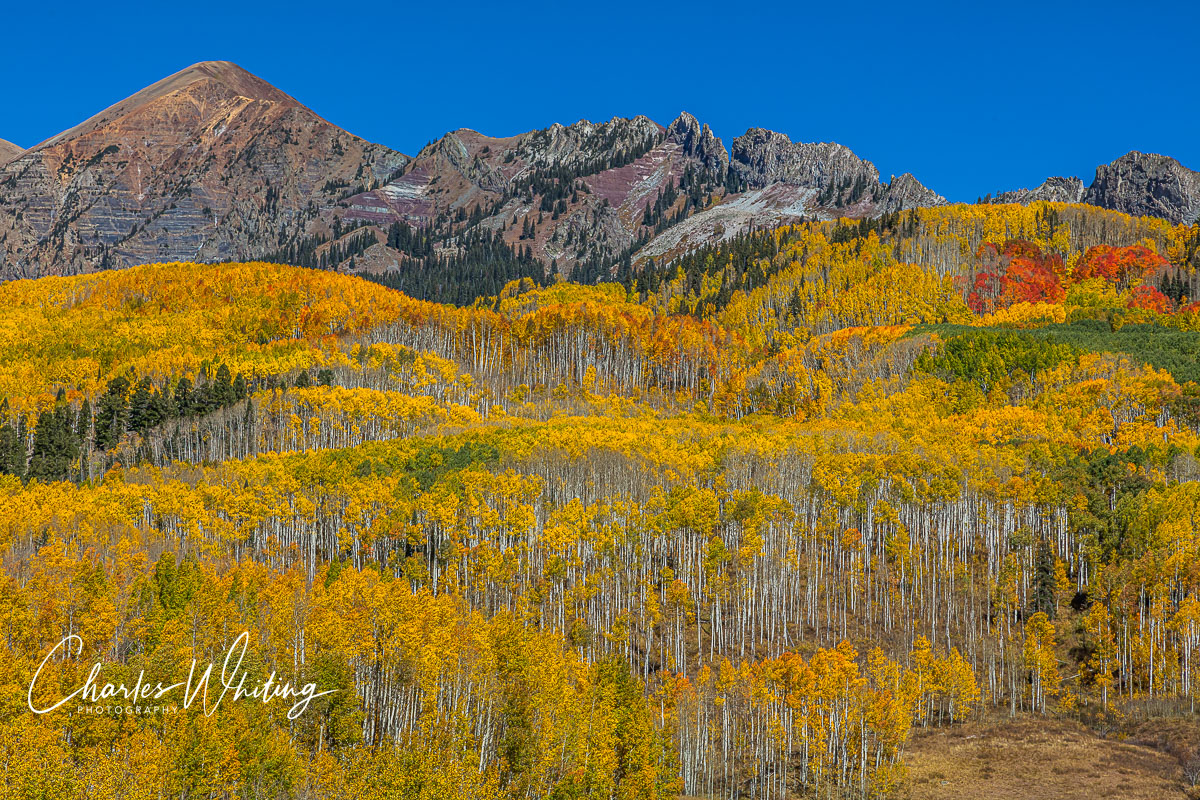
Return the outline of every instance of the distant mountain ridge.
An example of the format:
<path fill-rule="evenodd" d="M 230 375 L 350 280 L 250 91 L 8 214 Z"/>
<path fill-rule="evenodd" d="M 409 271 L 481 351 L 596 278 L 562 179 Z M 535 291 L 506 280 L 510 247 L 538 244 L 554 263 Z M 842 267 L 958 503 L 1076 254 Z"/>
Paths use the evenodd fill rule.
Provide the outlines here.
<path fill-rule="evenodd" d="M 1161 217 L 1175 223 L 1194 223 L 1200 216 L 1200 172 L 1189 169 L 1172 157 L 1132 151 L 1110 163 L 1098 166 L 1092 185 L 1086 187 L 1078 177 L 1051 177 L 1034 189 L 1003 192 L 991 198 L 991 202 L 1012 202 L 1025 203 L 1040 200 L 1089 204 L 1137 216 Z"/>
<path fill-rule="evenodd" d="M 872 163 L 856 156 L 848 147 L 835 143 L 793 143 L 786 135 L 756 127 L 733 141 L 732 165 L 742 182 L 755 189 L 779 183 L 816 190 L 818 206 L 825 208 L 853 208 L 868 213 L 880 213 L 918 206 L 933 206 L 947 203 L 946 199 L 926 188 L 908 172 L 890 183 L 882 183 L 878 171 Z"/>
<path fill-rule="evenodd" d="M 990 200 L 995 203 L 1026 203 L 1040 201 L 1075 203 L 1083 202 L 1083 197 L 1086 190 L 1082 181 L 1076 177 L 1065 178 L 1061 177 L 1051 177 L 1033 189 L 1024 189 L 1000 193 Z"/>
<path fill-rule="evenodd" d="M 495 282 L 526 274 L 556 272 L 589 281 L 636 269 L 648 259 L 668 260 L 692 248 L 747 231 L 807 219 L 862 218 L 948 202 L 908 172 L 884 182 L 875 166 L 841 144 L 794 142 L 784 134 L 754 127 L 726 146 L 707 126 L 685 111 L 665 127 L 643 116 L 560 125 L 508 137 L 490 137 L 467 128 L 450 132 L 411 157 L 344 132 L 269 83 L 230 62 L 202 62 L 168 77 L 27 150 L 0 140 L 0 279 L 76 273 L 148 262 L 266 259 L 392 276 L 394 285 L 432 297 L 442 291 L 429 271 L 483 271 Z M 1185 222 L 1200 216 L 1200 175 L 1168 158 L 1134 152 L 1100 168 L 1090 188 L 1076 178 L 1051 178 L 1036 189 L 1002 193 L 995 200 L 1082 202 Z"/>

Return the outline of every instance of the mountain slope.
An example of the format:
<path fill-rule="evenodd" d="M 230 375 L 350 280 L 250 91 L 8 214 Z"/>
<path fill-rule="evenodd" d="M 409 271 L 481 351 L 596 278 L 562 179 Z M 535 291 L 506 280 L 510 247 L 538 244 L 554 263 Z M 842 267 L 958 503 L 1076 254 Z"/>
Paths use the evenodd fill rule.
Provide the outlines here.
<path fill-rule="evenodd" d="M 284 93 L 229 62 L 208 62 L 191 66 L 118 103 L 85 122 L 34 147 L 0 169 L 0 278 L 79 272 L 165 260 L 223 260 L 265 255 L 289 238 L 302 235 L 331 218 L 330 211 L 345 187 L 378 183 L 408 162 L 404 155 L 364 141 L 332 125 Z"/>
<path fill-rule="evenodd" d="M 465 129 L 453 131 L 422 150 L 399 177 L 376 190 L 353 197 L 345 217 L 349 222 L 388 225 L 399 222 L 432 228 L 439 237 L 451 238 L 457 225 L 496 232 L 506 244 L 564 272 L 605 269 L 654 234 L 661 218 L 681 213 L 683 192 L 696 196 L 721 190 L 729 159 L 719 139 L 686 112 L 665 128 L 642 116 L 596 124 L 586 120 L 499 139 Z"/>
<path fill-rule="evenodd" d="M 5 140 L 0 139 L 0 165 L 5 164 L 12 160 L 24 150 L 21 147 Z"/>

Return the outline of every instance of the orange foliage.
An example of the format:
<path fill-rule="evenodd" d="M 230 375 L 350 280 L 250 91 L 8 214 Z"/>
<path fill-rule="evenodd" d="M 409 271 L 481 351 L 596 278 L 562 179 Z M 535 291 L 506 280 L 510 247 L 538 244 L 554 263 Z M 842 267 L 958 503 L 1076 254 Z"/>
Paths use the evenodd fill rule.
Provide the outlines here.
<path fill-rule="evenodd" d="M 1157 271 L 1169 266 L 1166 259 L 1145 245 L 1136 245 L 1125 247 L 1117 247 L 1106 245 L 1099 245 L 1088 249 L 1072 276 L 1074 282 L 1094 278 L 1101 278 L 1117 284 L 1121 290 L 1135 286 Z"/>
<path fill-rule="evenodd" d="M 1149 286 L 1142 285 L 1133 288 L 1127 307 L 1147 310 L 1162 314 L 1168 313 L 1171 305 L 1170 300 L 1159 290 Z"/>
<path fill-rule="evenodd" d="M 1134 290 L 1128 306 L 1167 314 L 1171 302 L 1162 293 L 1142 283 L 1170 265 L 1166 259 L 1145 245 L 1119 246 L 1100 245 L 1088 248 L 1075 268 L 1068 275 L 1061 256 L 1043 252 L 1039 245 L 1025 240 L 1010 240 L 1001 247 L 991 243 L 983 244 L 976 255 L 985 268 L 977 274 L 972 288 L 967 297 L 967 305 L 978 314 L 990 314 L 1017 304 L 1059 303 L 1065 298 L 1067 286 L 1091 279 L 1100 279 L 1115 286 L 1118 291 Z"/>
<path fill-rule="evenodd" d="M 1062 278 L 1063 264 L 1061 256 L 1046 254 L 1034 243 L 1022 240 L 1011 240 L 1000 249 L 990 243 L 981 246 L 978 256 L 985 264 L 996 264 L 994 269 L 982 271 L 977 275 L 973 289 L 968 296 L 968 306 L 977 313 L 987 313 L 1018 303 L 1059 302 L 1066 296 Z"/>

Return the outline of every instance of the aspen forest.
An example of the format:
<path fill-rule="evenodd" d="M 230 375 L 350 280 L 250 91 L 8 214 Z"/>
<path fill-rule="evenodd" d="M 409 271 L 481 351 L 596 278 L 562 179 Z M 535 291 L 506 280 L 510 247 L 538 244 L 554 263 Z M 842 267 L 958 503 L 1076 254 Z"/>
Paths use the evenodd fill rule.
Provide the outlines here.
<path fill-rule="evenodd" d="M 172 263 L 0 284 L 0 757 L 0 798 L 409 798 L 789 800 L 889 798 L 904 784 L 913 732 L 990 716 L 1028 715 L 1114 725 L 1138 715 L 1192 713 L 1200 682 L 1200 226 L 1041 201 L 1023 205 L 952 205 L 746 232 L 668 260 L 633 259 L 593 285 L 526 277 L 461 305 L 436 304 L 339 272 L 270 263 Z M 292 719 L 285 705 L 240 701 L 152 714 L 30 713 L 71 693 L 101 661 L 105 680 L 184 679 L 191 661 L 220 663 L 240 632 L 249 631 L 246 670 L 328 690 Z M 83 652 L 46 655 L 66 636 L 79 636 Z"/>

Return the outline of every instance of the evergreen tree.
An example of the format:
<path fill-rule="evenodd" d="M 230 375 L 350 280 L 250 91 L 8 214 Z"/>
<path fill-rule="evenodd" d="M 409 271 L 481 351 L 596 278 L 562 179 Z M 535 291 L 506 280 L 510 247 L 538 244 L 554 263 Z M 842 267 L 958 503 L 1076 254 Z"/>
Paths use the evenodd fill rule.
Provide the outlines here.
<path fill-rule="evenodd" d="M 235 397 L 230 370 L 226 364 L 221 363 L 218 368 L 215 379 L 211 388 L 211 397 L 214 407 L 221 407 L 232 404 Z"/>
<path fill-rule="evenodd" d="M 143 377 L 136 385 L 129 401 L 128 424 L 129 429 L 135 432 L 140 432 L 148 428 L 151 415 L 152 385 L 148 378 Z"/>
<path fill-rule="evenodd" d="M 181 416 L 187 416 L 193 413 L 193 400 L 192 396 L 193 390 L 191 381 L 185 376 L 182 376 L 176 384 L 173 395 L 177 414 Z"/>
<path fill-rule="evenodd" d="M 78 444 L 73 427 L 76 418 L 66 401 L 60 401 L 53 411 L 47 410 L 40 415 L 35 432 L 33 449 L 29 462 L 28 477 L 46 481 L 62 481 L 69 477 L 71 467 L 78 455 Z"/>
<path fill-rule="evenodd" d="M 24 478 L 26 471 L 27 452 L 26 454 L 23 424 L 20 420 L 15 421 L 8 418 L 8 404 L 6 399 L 0 407 L 0 417 L 5 420 L 0 426 L 0 473 L 9 474 Z"/>
<path fill-rule="evenodd" d="M 1055 574 L 1055 561 L 1053 551 L 1048 539 L 1040 538 L 1037 544 L 1034 557 L 1034 584 L 1032 588 L 1032 613 L 1043 612 L 1053 620 L 1055 614 L 1055 600 L 1057 589 Z"/>
<path fill-rule="evenodd" d="M 127 395 L 129 387 L 129 381 L 123 374 L 111 380 L 99 403 L 95 420 L 95 441 L 98 449 L 107 451 L 116 445 L 125 434 L 128 424 L 128 414 Z"/>
<path fill-rule="evenodd" d="M 75 428 L 76 436 L 82 445 L 90 446 L 92 439 L 92 424 L 93 424 L 91 403 L 89 399 L 84 398 L 78 413 L 76 420 Z"/>

